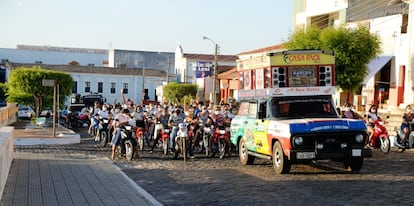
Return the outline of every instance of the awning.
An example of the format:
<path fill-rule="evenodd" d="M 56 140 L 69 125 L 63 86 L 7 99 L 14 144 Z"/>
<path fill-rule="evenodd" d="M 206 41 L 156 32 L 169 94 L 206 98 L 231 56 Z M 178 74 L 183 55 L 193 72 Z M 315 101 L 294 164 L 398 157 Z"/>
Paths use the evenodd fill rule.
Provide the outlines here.
<path fill-rule="evenodd" d="M 374 58 L 369 62 L 367 66 L 368 68 L 368 74 L 366 75 L 364 79 L 363 84 L 365 84 L 377 73 L 394 57 L 392 56 L 380 56 L 375 58 Z"/>

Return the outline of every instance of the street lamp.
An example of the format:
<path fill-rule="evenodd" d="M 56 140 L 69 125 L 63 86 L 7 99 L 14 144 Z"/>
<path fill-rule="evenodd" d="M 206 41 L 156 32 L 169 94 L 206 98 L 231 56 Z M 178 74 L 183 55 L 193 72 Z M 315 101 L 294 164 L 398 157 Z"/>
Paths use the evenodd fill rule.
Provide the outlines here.
<path fill-rule="evenodd" d="M 211 39 L 205 36 L 203 36 L 203 40 L 207 40 L 211 41 L 214 45 L 215 47 L 214 56 L 214 60 L 213 77 L 213 101 L 214 105 L 218 105 L 216 96 L 217 92 L 216 89 L 217 79 L 218 61 L 218 44 L 214 41 Z"/>

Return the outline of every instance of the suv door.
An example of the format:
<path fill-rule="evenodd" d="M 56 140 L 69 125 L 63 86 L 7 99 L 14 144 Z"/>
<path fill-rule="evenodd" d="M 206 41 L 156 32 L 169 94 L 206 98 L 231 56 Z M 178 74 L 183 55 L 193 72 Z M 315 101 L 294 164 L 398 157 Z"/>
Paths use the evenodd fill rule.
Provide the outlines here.
<path fill-rule="evenodd" d="M 259 104 L 257 105 L 258 109 L 257 116 L 255 123 L 254 131 L 253 133 L 256 149 L 258 153 L 260 153 L 270 155 L 270 148 L 267 136 L 267 129 L 269 124 L 268 111 L 268 101 L 259 101 Z"/>
<path fill-rule="evenodd" d="M 246 145 L 248 150 L 257 152 L 256 151 L 256 143 L 254 138 L 255 138 L 254 134 L 256 129 L 256 124 L 257 116 L 258 112 L 257 101 L 253 101 L 255 102 L 249 102 L 248 114 L 247 117 L 243 123 L 244 124 L 245 132 L 244 136 L 246 140 Z"/>

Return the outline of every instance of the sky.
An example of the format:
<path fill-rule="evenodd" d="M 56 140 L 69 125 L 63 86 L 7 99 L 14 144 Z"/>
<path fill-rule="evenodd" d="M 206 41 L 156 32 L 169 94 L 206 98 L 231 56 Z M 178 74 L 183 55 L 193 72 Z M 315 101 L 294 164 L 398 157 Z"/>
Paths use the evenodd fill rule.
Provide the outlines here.
<path fill-rule="evenodd" d="M 16 48 L 16 45 L 31 45 L 102 49 L 115 49 L 163 52 L 174 52 L 178 45 L 182 46 L 184 53 L 193 53 L 206 54 L 214 52 L 214 43 L 219 45 L 219 54 L 234 55 L 239 53 L 279 44 L 286 40 L 293 30 L 293 0 L 278 1 L 274 0 L 136 0 L 0 0 L 0 23 L 1 27 L 0 38 L 0 48 Z M 203 40 L 204 35 L 213 41 Z"/>

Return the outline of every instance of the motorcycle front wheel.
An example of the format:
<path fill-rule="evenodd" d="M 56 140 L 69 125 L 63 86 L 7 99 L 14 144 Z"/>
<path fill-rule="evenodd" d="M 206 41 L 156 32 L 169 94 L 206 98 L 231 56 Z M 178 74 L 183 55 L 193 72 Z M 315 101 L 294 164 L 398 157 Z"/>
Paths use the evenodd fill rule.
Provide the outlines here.
<path fill-rule="evenodd" d="M 226 148 L 226 143 L 224 139 L 219 139 L 219 143 L 218 147 L 219 153 L 219 158 L 221 159 L 225 156 Z"/>
<path fill-rule="evenodd" d="M 182 140 L 182 152 L 184 160 L 185 161 L 187 161 L 187 142 L 186 138 L 181 138 Z"/>
<path fill-rule="evenodd" d="M 167 138 L 163 140 L 163 154 L 166 155 L 168 154 L 168 145 L 169 139 Z"/>
<path fill-rule="evenodd" d="M 102 147 L 106 147 L 108 137 L 107 136 L 107 132 L 105 131 L 101 131 L 100 134 L 100 144 Z"/>
<path fill-rule="evenodd" d="M 209 145 L 210 147 L 209 142 L 209 137 L 207 135 L 203 135 L 204 146 L 206 155 L 207 157 L 209 154 Z"/>
<path fill-rule="evenodd" d="M 380 149 L 383 153 L 387 154 L 390 150 L 390 139 L 387 137 L 382 137 L 378 138 L 380 139 Z"/>
<path fill-rule="evenodd" d="M 133 159 L 134 152 L 133 145 L 131 141 L 126 141 L 125 144 L 125 152 L 126 158 L 129 162 L 130 161 Z"/>
<path fill-rule="evenodd" d="M 142 152 L 144 145 L 144 135 L 140 135 L 138 139 L 138 142 L 139 148 Z"/>

